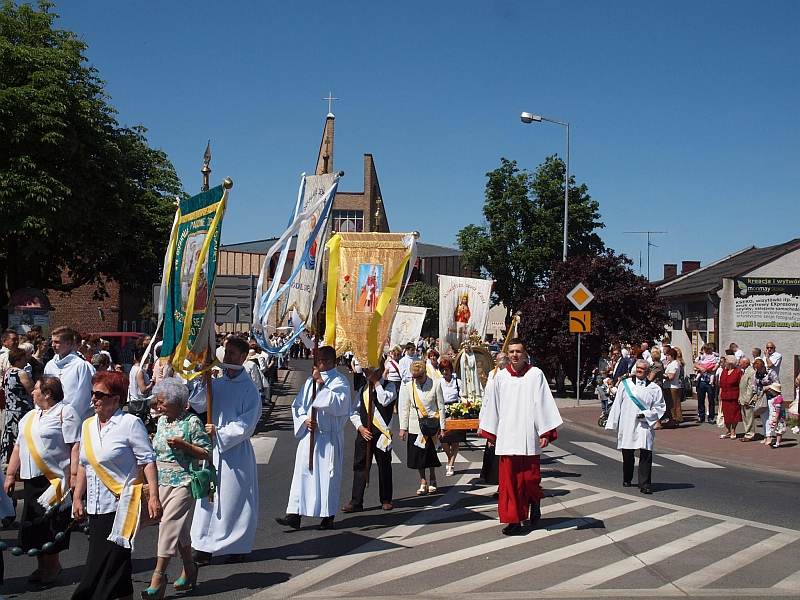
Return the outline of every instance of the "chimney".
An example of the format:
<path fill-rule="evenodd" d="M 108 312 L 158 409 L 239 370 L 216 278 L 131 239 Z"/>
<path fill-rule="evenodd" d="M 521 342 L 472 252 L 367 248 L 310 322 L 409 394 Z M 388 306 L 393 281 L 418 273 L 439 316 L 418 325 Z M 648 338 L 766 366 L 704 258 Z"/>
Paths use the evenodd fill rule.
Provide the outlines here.
<path fill-rule="evenodd" d="M 669 264 L 664 264 L 663 277 L 665 280 L 677 277 L 678 273 L 677 264 L 673 263 L 667 263 Z"/>
<path fill-rule="evenodd" d="M 682 261 L 681 266 L 681 274 L 683 275 L 699 269 L 701 265 L 701 261 Z"/>

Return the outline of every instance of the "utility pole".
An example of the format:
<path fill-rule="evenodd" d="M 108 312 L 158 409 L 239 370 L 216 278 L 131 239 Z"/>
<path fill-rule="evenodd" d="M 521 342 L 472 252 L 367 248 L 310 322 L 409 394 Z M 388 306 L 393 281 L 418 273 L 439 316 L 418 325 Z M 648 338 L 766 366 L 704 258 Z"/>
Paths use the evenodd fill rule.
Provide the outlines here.
<path fill-rule="evenodd" d="M 201 169 L 203 180 L 201 191 L 204 192 L 210 190 L 209 180 L 211 171 L 210 164 L 212 158 L 210 144 L 210 140 L 209 140 L 206 148 L 204 154 L 203 161 L 203 165 Z"/>
<path fill-rule="evenodd" d="M 668 231 L 653 231 L 649 230 L 647 231 L 626 231 L 622 233 L 629 234 L 647 234 L 647 279 L 650 280 L 650 247 L 659 247 L 651 242 L 651 234 L 668 234 Z M 640 271 L 641 269 L 641 253 L 640 255 Z"/>

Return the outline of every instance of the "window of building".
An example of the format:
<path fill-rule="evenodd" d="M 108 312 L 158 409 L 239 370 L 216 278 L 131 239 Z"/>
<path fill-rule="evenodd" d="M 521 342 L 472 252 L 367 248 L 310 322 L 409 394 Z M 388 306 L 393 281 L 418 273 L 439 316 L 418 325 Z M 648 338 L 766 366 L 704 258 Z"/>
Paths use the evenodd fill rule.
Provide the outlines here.
<path fill-rule="evenodd" d="M 333 223 L 332 227 L 334 232 L 364 232 L 364 220 L 363 211 L 359 210 L 333 210 L 332 215 Z"/>

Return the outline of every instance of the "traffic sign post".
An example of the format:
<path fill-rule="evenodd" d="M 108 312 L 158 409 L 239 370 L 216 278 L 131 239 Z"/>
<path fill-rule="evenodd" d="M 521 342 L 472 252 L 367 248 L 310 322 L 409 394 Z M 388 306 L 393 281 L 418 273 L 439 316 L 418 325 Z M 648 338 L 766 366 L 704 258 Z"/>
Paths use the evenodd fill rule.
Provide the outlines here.
<path fill-rule="evenodd" d="M 575 385 L 576 393 L 576 400 L 578 407 L 580 404 L 580 373 L 581 369 L 580 354 L 580 341 L 581 333 L 589 333 L 591 330 L 591 312 L 582 310 L 594 299 L 594 296 L 583 283 L 578 283 L 567 295 L 567 299 L 574 305 L 577 310 L 569 312 L 569 330 L 573 333 L 577 333 L 577 361 Z"/>

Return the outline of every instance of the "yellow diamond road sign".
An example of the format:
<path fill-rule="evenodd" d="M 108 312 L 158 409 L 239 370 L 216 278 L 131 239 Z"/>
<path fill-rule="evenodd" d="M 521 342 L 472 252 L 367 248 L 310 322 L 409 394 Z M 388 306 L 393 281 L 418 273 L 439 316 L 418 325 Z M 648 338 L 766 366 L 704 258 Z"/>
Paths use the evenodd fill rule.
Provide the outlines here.
<path fill-rule="evenodd" d="M 567 299 L 579 310 L 581 310 L 591 302 L 594 298 L 593 294 L 585 287 L 583 283 L 578 283 L 567 295 Z"/>

